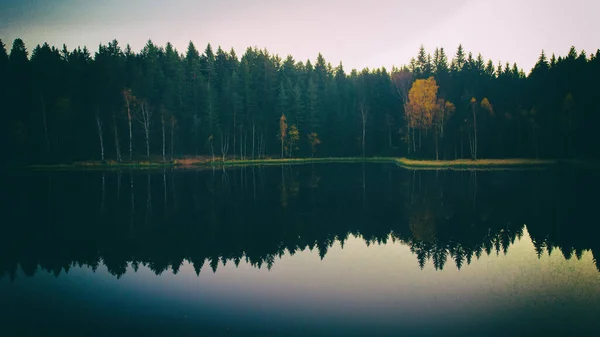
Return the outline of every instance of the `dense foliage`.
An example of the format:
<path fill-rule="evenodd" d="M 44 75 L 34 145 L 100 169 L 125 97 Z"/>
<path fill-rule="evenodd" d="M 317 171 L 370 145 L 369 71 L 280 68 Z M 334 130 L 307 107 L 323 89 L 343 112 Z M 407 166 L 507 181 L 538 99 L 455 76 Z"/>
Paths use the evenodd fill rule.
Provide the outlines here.
<path fill-rule="evenodd" d="M 122 49 L 116 41 L 100 46 L 93 57 L 86 48 L 71 50 L 44 45 L 35 47 L 30 56 L 22 40 L 16 38 L 10 51 L 0 42 L 0 98 L 2 102 L 0 140 L 9 162 L 61 162 L 77 160 L 128 160 L 152 157 L 163 160 L 186 155 L 247 158 L 290 156 L 404 156 L 441 159 L 523 157 L 586 158 L 599 157 L 600 141 L 593 130 L 600 121 L 594 94 L 600 90 L 600 51 L 589 56 L 572 48 L 566 57 L 548 57 L 543 53 L 528 76 L 514 64 L 497 64 L 466 52 L 460 45 L 450 62 L 443 49 L 436 49 L 432 57 L 422 48 L 409 65 L 389 70 L 385 68 L 346 72 L 341 64 L 334 68 L 319 54 L 315 61 L 298 62 L 291 56 L 283 59 L 264 50 L 249 47 L 242 56 L 208 45 L 201 54 L 191 42 L 183 56 L 171 44 L 161 47 L 150 42 L 137 54 L 128 46 Z M 419 79 L 429 83 L 427 94 L 435 93 L 435 100 L 424 100 L 425 109 L 410 101 L 410 90 Z M 413 119 L 410 111 L 421 111 L 422 118 Z"/>

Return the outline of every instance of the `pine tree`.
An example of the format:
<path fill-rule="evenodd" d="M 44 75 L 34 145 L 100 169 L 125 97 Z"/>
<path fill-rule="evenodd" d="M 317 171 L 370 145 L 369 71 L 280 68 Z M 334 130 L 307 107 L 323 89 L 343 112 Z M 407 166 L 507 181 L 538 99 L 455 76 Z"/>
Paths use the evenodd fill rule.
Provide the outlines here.
<path fill-rule="evenodd" d="M 461 43 L 458 47 L 455 57 L 453 61 L 455 68 L 452 68 L 453 72 L 458 72 L 462 71 L 464 66 L 465 66 L 466 62 L 464 50 L 462 46 L 462 44 Z"/>

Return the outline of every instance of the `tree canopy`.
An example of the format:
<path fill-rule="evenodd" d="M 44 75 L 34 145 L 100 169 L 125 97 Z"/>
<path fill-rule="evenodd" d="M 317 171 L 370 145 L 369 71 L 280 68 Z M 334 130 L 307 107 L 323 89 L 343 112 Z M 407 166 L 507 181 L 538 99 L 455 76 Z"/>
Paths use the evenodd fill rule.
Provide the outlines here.
<path fill-rule="evenodd" d="M 3 76 L 0 97 L 3 103 L 1 141 L 9 163 L 64 162 L 82 160 L 131 160 L 152 158 L 161 160 L 190 155 L 214 156 L 216 151 L 228 149 L 227 156 L 242 158 L 293 156 L 403 156 L 439 159 L 525 157 L 564 158 L 599 158 L 600 141 L 593 130 L 600 121 L 594 94 L 599 90 L 600 51 L 589 55 L 572 47 L 564 57 L 541 53 L 537 63 L 528 75 L 515 64 L 487 61 L 479 54 L 475 56 L 460 45 L 450 61 L 444 48 L 436 48 L 433 56 L 422 47 L 408 65 L 389 70 L 384 68 L 345 71 L 341 63 L 335 68 L 320 53 L 315 60 L 297 61 L 291 55 L 283 59 L 265 49 L 249 48 L 239 57 L 234 50 L 227 51 L 207 45 L 202 55 L 191 41 L 183 55 L 168 42 L 163 48 L 150 41 L 137 53 L 113 40 L 91 55 L 87 48 L 58 48 L 44 44 L 29 52 L 22 40 L 16 38 L 9 52 L 0 40 L 0 72 Z M 281 116 L 285 116 L 286 128 L 282 134 Z"/>

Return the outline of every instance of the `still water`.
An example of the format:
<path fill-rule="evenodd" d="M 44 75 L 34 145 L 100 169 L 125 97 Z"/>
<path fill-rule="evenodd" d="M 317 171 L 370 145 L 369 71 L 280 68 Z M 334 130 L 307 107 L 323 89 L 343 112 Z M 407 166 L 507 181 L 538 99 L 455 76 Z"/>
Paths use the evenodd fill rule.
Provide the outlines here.
<path fill-rule="evenodd" d="M 319 164 L 313 165 L 238 168 L 193 171 L 35 172 L 4 175 L 1 181 L 0 268 L 0 328 L 3 336 L 229 335 L 450 336 L 600 336 L 600 240 L 597 216 L 600 179 L 595 172 L 566 170 L 518 171 L 413 171 L 382 164 Z"/>

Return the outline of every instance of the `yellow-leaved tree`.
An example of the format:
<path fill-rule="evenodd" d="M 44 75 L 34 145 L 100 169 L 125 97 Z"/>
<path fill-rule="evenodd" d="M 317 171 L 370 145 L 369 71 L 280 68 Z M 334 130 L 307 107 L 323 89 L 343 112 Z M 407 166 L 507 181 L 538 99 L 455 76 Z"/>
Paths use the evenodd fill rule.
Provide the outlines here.
<path fill-rule="evenodd" d="M 434 115 L 438 107 L 437 97 L 438 85 L 433 77 L 429 77 L 428 79 L 419 79 L 414 82 L 408 94 L 408 104 L 405 110 L 406 118 L 413 134 L 411 138 L 413 143 L 413 150 L 416 151 L 416 147 L 414 133 L 415 128 L 419 130 L 419 150 L 421 147 L 421 137 L 422 131 L 427 130 L 432 126 Z"/>

